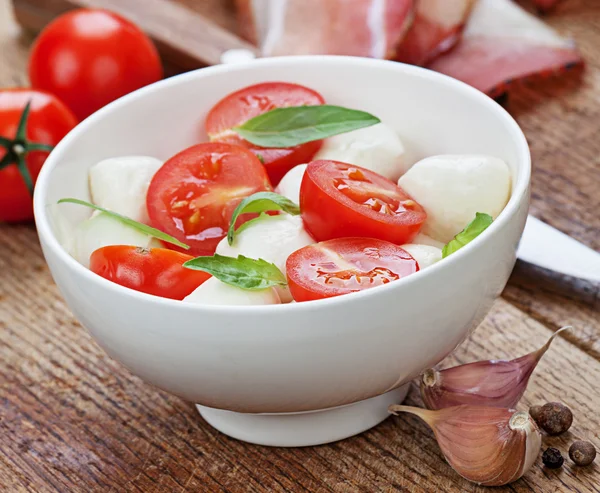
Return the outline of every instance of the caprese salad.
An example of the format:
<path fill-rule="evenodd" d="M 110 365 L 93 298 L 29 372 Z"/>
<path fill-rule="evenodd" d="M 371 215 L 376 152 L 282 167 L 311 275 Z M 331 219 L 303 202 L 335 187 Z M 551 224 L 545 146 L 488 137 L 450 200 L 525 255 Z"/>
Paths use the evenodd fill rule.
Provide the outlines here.
<path fill-rule="evenodd" d="M 121 156 L 100 161 L 89 170 L 90 202 L 68 198 L 60 200 L 96 209 L 91 217 L 79 225 L 65 246 L 74 258 L 97 274 L 120 285 L 152 295 L 199 304 L 259 305 L 309 301 L 355 292 L 396 281 L 440 261 L 479 235 L 504 208 L 510 196 L 511 178 L 507 164 L 496 157 L 481 155 L 442 155 L 429 157 L 409 166 L 403 143 L 394 129 L 367 112 L 329 105 L 319 93 L 302 85 L 280 82 L 265 82 L 236 91 L 215 104 L 204 121 L 209 140 L 183 150 L 164 162 L 149 156 Z"/>

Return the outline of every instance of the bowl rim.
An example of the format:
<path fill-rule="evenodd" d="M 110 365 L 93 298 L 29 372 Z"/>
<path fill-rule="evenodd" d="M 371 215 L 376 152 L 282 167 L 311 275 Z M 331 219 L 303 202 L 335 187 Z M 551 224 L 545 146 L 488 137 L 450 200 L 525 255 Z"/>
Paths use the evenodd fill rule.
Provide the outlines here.
<path fill-rule="evenodd" d="M 356 301 L 361 297 L 367 299 L 386 290 L 393 290 L 408 286 L 428 276 L 435 276 L 438 272 L 463 258 L 486 243 L 495 231 L 506 225 L 519 207 L 528 192 L 531 178 L 531 159 L 529 147 L 524 133 L 512 116 L 501 106 L 488 96 L 464 82 L 428 69 L 393 61 L 347 56 L 325 55 L 308 55 L 304 56 L 287 56 L 258 59 L 247 62 L 207 67 L 167 78 L 137 90 L 110 103 L 85 119 L 67 134 L 49 155 L 37 179 L 34 195 L 34 213 L 37 230 L 41 241 L 70 269 L 77 275 L 105 289 L 113 290 L 125 297 L 132 297 L 140 302 L 153 303 L 169 308 L 225 315 L 233 311 L 257 314 L 279 310 L 284 310 L 295 313 L 299 310 L 318 309 Z M 489 228 L 482 234 L 448 258 L 397 282 L 336 297 L 314 300 L 309 303 L 292 303 L 272 305 L 203 305 L 158 297 L 127 288 L 98 276 L 75 260 L 62 246 L 55 235 L 50 224 L 47 197 L 48 184 L 51 173 L 61 160 L 64 151 L 95 122 L 121 106 L 135 100 L 144 98 L 169 86 L 184 83 L 190 80 L 240 70 L 248 70 L 249 63 L 258 70 L 266 67 L 305 64 L 327 65 L 336 64 L 361 66 L 365 69 L 380 68 L 401 72 L 409 76 L 428 80 L 449 87 L 454 91 L 461 93 L 481 104 L 502 121 L 512 134 L 517 148 L 518 172 L 512 177 L 513 189 L 508 203 Z"/>

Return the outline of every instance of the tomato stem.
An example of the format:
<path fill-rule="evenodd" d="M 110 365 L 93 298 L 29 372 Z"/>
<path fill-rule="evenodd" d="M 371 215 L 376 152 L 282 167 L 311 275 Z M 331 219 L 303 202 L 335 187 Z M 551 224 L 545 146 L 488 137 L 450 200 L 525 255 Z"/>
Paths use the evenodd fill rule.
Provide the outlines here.
<path fill-rule="evenodd" d="M 28 168 L 23 154 L 19 154 L 17 157 L 17 167 L 31 195 L 33 195 L 34 186 L 32 178 Z"/>
<path fill-rule="evenodd" d="M 0 135 L 0 147 L 5 147 L 6 153 L 0 161 L 0 170 L 12 165 L 16 165 L 31 195 L 33 195 L 34 186 L 32 177 L 28 168 L 25 157 L 30 152 L 36 151 L 43 152 L 51 152 L 54 147 L 46 144 L 34 142 L 29 142 L 26 137 L 26 130 L 31 104 L 31 100 L 26 103 L 19 120 L 15 137 L 11 139 Z"/>
<path fill-rule="evenodd" d="M 51 152 L 54 148 L 54 146 L 39 143 L 27 142 L 26 145 L 26 151 L 29 152 L 36 151 Z"/>
<path fill-rule="evenodd" d="M 27 122 L 30 111 L 31 104 L 31 100 L 29 100 L 24 108 L 19 121 L 15 138 L 15 142 L 26 142 L 26 130 Z"/>

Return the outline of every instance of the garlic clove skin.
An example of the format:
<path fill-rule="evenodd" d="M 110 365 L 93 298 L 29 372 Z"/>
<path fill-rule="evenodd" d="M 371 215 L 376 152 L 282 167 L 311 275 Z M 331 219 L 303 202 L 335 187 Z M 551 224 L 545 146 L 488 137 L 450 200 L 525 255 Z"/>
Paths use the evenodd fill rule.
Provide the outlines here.
<path fill-rule="evenodd" d="M 537 459 L 541 450 L 542 436 L 535 423 L 528 413 L 510 409 L 463 405 L 439 410 L 428 410 L 404 406 L 391 406 L 389 411 L 395 414 L 399 412 L 407 412 L 422 418 L 433 430 L 441 450 L 451 467 L 466 480 L 485 486 L 502 486 L 516 481 L 528 471 Z"/>
<path fill-rule="evenodd" d="M 421 393 L 425 406 L 429 409 L 441 409 L 461 405 L 485 406 L 503 408 L 513 408 L 518 403 L 526 389 L 530 377 L 542 357 L 558 334 L 572 327 L 564 327 L 553 334 L 543 347 L 524 356 L 510 361 L 494 360 L 475 362 L 439 371 L 432 369 L 425 371 L 421 378 L 420 387 Z"/>

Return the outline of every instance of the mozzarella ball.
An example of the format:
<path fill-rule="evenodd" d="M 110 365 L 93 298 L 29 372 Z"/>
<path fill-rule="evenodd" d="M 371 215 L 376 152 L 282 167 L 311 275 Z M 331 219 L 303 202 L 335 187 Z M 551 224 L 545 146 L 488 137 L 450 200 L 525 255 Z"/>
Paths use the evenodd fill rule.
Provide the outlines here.
<path fill-rule="evenodd" d="M 374 171 L 391 180 L 395 181 L 409 169 L 405 161 L 405 149 L 397 133 L 383 122 L 372 126 L 341 134 L 325 139 L 322 147 L 316 155 L 314 160 L 334 160 L 356 165 Z"/>
<path fill-rule="evenodd" d="M 153 176 L 163 163 L 156 158 L 145 156 L 126 156 L 122 157 L 110 158 L 99 162 L 90 169 L 89 176 L 90 193 L 94 204 L 128 217 L 142 223 L 149 224 L 149 219 L 146 204 L 146 197 L 148 188 Z"/>
<path fill-rule="evenodd" d="M 73 237 L 70 243 L 70 249 L 69 253 L 79 262 L 86 267 L 89 268 L 91 254 L 96 250 L 103 247 L 113 245 L 128 245 L 149 248 L 163 247 L 160 241 L 152 237 L 141 232 L 135 228 L 124 224 L 119 220 L 105 213 L 99 213 L 79 224 L 75 229 Z"/>
<path fill-rule="evenodd" d="M 303 177 L 307 167 L 306 163 L 296 166 L 286 173 L 275 189 L 275 192 L 288 198 L 296 204 L 300 204 L 300 189 Z"/>
<path fill-rule="evenodd" d="M 481 155 L 438 155 L 421 160 L 399 179 L 398 184 L 403 189 L 424 208 L 428 216 L 422 230 L 424 234 L 444 243 L 449 242 L 473 220 L 477 212 L 486 213 L 496 218 L 508 202 L 511 191 L 511 181 L 510 170 L 504 161 L 496 157 Z"/>
<path fill-rule="evenodd" d="M 420 270 L 422 270 L 432 265 L 442 259 L 442 250 L 434 246 L 412 243 L 410 244 L 401 245 L 402 248 L 408 252 L 417 262 Z"/>
<path fill-rule="evenodd" d="M 247 290 L 239 288 L 226 284 L 214 277 L 211 277 L 186 297 L 183 301 L 203 305 L 258 305 L 281 304 L 280 298 L 275 289 L 269 288 L 262 290 Z"/>
<path fill-rule="evenodd" d="M 420 233 L 412 240 L 412 244 L 427 245 L 439 248 L 437 249 L 441 249 L 443 248 L 445 244 L 430 237 L 422 233 Z"/>
<path fill-rule="evenodd" d="M 217 254 L 233 257 L 240 255 L 255 259 L 261 258 L 277 266 L 285 276 L 286 270 L 286 261 L 289 255 L 302 247 L 315 243 L 313 239 L 306 231 L 300 216 L 293 216 L 286 214 L 281 214 L 274 216 L 265 216 L 239 231 L 234 238 L 233 245 L 229 245 L 226 237 L 219 243 L 216 250 Z M 283 303 L 290 302 L 292 298 L 287 287 L 276 287 Z"/>
<path fill-rule="evenodd" d="M 288 255 L 305 246 L 315 243 L 313 239 L 306 231 L 300 216 L 293 216 L 286 214 L 263 217 L 237 232 L 232 245 L 228 244 L 226 237 L 217 246 L 216 253 L 233 257 L 240 255 L 256 259 L 261 258 L 274 264 L 285 274 L 285 266 Z"/>

